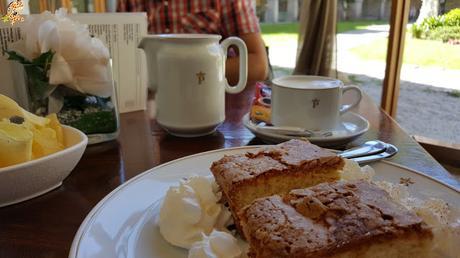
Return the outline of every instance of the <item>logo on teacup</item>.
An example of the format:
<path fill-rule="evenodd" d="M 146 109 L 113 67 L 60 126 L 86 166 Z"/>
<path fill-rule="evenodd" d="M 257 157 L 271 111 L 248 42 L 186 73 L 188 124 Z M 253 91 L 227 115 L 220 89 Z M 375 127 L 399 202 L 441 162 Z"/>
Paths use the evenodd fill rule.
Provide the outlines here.
<path fill-rule="evenodd" d="M 22 0 L 15 0 L 8 5 L 6 15 L 5 15 L 1 17 L 2 21 L 6 23 L 9 22 L 13 25 L 17 22 L 21 22 L 24 21 L 24 17 L 20 14 L 20 11 L 22 11 L 24 7 Z"/>
<path fill-rule="evenodd" d="M 206 74 L 201 71 L 198 73 L 196 73 L 197 78 L 198 82 L 198 84 L 200 84 L 205 80 L 205 76 Z"/>
<path fill-rule="evenodd" d="M 320 100 L 316 98 L 312 100 L 313 108 L 315 108 L 320 104 Z"/>

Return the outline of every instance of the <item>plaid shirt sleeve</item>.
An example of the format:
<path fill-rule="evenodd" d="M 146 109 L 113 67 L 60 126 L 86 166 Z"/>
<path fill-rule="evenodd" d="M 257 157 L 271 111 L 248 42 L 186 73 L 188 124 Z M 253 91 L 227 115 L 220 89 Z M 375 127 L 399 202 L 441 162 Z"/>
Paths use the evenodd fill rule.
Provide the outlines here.
<path fill-rule="evenodd" d="M 253 0 L 222 0 L 221 13 L 222 17 L 221 18 L 222 33 L 224 37 L 234 36 L 238 36 L 251 33 L 255 33 L 260 32 L 259 23 L 251 3 Z"/>
<path fill-rule="evenodd" d="M 147 12 L 149 23 L 149 32 L 154 33 L 203 33 L 220 34 L 225 38 L 232 36 L 240 36 L 246 34 L 260 32 L 259 24 L 252 5 L 252 0 L 171 0 L 167 1 L 159 0 L 118 0 L 117 9 L 118 12 Z"/>
<path fill-rule="evenodd" d="M 146 5 L 145 0 L 118 0 L 117 7 L 117 12 L 145 12 L 146 10 Z"/>

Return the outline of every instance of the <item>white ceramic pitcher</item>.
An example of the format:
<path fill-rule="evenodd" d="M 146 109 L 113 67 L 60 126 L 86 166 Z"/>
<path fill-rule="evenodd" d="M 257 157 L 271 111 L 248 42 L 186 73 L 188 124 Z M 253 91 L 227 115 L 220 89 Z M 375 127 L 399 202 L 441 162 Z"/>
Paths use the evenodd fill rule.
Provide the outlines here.
<path fill-rule="evenodd" d="M 157 113 L 156 120 L 165 130 L 174 135 L 186 137 L 202 136 L 214 132 L 217 126 L 225 120 L 225 92 L 232 93 L 240 93 L 244 88 L 247 81 L 247 47 L 241 39 L 232 36 L 219 43 L 221 35 L 191 34 L 165 34 L 163 35 L 150 35 L 143 38 L 138 46 L 145 51 L 149 76 L 149 87 L 156 92 Z M 228 49 L 232 44 L 238 48 L 239 56 L 239 83 L 235 86 L 230 86 L 225 77 L 225 65 Z"/>

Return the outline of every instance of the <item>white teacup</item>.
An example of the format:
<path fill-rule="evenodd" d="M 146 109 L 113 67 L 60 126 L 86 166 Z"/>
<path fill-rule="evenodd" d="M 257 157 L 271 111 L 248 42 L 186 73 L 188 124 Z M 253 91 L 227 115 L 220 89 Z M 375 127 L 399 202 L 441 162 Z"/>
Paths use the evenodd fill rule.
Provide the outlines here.
<path fill-rule="evenodd" d="M 332 78 L 316 76 L 294 75 L 278 78 L 273 80 L 272 93 L 271 121 L 274 126 L 282 126 L 299 127 L 314 131 L 327 130 L 332 130 L 338 127 L 340 120 L 340 116 L 355 106 L 358 105 L 362 97 L 362 93 L 358 86 L 346 86 L 339 80 Z M 357 93 L 351 104 L 342 105 L 342 95 L 346 92 L 351 90 Z"/>

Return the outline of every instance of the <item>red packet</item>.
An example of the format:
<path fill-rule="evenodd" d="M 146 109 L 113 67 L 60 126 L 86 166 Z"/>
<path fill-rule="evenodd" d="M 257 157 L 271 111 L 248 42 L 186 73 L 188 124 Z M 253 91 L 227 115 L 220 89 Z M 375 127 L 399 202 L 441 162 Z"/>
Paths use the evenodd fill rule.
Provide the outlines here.
<path fill-rule="evenodd" d="M 250 114 L 250 119 L 254 122 L 264 122 L 271 125 L 271 88 L 267 85 L 261 82 L 257 82 L 256 87 L 255 94 L 252 103 Z"/>

